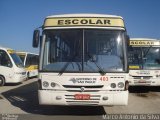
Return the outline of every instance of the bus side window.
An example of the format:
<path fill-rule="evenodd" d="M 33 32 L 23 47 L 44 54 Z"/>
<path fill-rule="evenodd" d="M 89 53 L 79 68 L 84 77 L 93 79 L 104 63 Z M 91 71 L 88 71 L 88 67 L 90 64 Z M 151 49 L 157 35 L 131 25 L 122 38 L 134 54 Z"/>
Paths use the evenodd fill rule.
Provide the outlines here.
<path fill-rule="evenodd" d="M 6 52 L 2 50 L 0 50 L 0 66 L 11 67 L 12 67 L 12 64 L 10 59 Z"/>
<path fill-rule="evenodd" d="M 32 63 L 32 65 L 38 65 L 38 56 L 36 55 L 32 55 L 31 59 Z"/>
<path fill-rule="evenodd" d="M 56 59 L 56 48 L 58 48 L 59 45 L 60 45 L 60 40 L 56 36 L 57 40 L 55 39 L 53 41 L 50 41 L 50 48 L 49 49 L 50 49 L 49 54 L 50 54 L 50 58 L 49 58 L 50 63 L 54 63 Z M 57 57 L 59 54 L 57 50 Z M 57 41 L 57 46 L 56 46 L 56 41 Z M 53 53 L 51 54 L 51 53 Z M 58 41 L 59 41 L 59 42 Z M 51 52 L 52 51 L 52 52 Z"/>
<path fill-rule="evenodd" d="M 26 63 L 26 67 L 29 67 L 31 65 L 30 54 L 27 54 Z"/>
<path fill-rule="evenodd" d="M 26 62 L 26 66 L 28 66 L 28 67 L 32 65 L 38 65 L 39 60 L 38 55 L 36 55 L 28 54 L 27 57 Z"/>
<path fill-rule="evenodd" d="M 34 65 L 38 65 L 39 63 L 39 56 L 38 55 L 34 55 Z"/>
<path fill-rule="evenodd" d="M 30 63 L 31 65 L 35 65 L 35 62 L 34 55 L 31 55 L 30 58 Z"/>

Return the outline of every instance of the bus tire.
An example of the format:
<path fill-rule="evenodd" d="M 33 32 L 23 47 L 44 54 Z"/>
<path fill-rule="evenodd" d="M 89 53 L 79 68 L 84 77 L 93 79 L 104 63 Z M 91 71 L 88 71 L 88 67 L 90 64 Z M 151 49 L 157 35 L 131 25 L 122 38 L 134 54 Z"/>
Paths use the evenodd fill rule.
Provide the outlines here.
<path fill-rule="evenodd" d="M 5 78 L 2 76 L 0 76 L 0 86 L 4 86 L 5 82 Z"/>
<path fill-rule="evenodd" d="M 30 77 L 29 76 L 29 71 L 27 74 L 27 79 L 28 81 Z"/>

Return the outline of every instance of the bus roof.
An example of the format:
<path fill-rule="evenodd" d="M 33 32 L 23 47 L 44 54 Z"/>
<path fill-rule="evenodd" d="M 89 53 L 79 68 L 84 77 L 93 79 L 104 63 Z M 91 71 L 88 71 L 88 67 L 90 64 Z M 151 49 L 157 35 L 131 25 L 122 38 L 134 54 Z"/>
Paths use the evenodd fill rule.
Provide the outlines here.
<path fill-rule="evenodd" d="M 107 17 L 112 18 L 119 18 L 124 19 L 120 16 L 114 15 L 100 14 L 64 14 L 60 15 L 53 15 L 45 17 L 48 18 L 63 17 L 68 17 L 66 18 L 71 17 L 105 17 L 109 18 Z"/>
<path fill-rule="evenodd" d="M 5 50 L 13 50 L 13 49 L 6 47 L 0 46 L 0 49 Z"/>
<path fill-rule="evenodd" d="M 28 52 L 22 52 L 18 51 L 15 53 L 23 55 L 28 54 L 38 55 L 39 54 Z"/>
<path fill-rule="evenodd" d="M 14 51 L 16 50 L 14 50 L 10 48 L 0 46 L 0 49 L 5 51 L 11 54 L 16 52 Z"/>
<path fill-rule="evenodd" d="M 54 15 L 46 17 L 43 25 L 43 28 L 48 27 L 83 27 L 81 26 L 86 27 L 84 26 L 89 27 L 120 27 L 124 28 L 124 22 L 122 17 L 120 16 L 113 15 L 99 14 L 65 14 L 61 15 Z"/>

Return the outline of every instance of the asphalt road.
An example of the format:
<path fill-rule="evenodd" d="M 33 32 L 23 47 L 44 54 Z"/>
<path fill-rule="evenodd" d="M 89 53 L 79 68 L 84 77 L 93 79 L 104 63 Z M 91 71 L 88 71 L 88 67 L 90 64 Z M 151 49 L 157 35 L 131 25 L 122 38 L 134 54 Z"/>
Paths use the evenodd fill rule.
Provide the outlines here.
<path fill-rule="evenodd" d="M 107 106 L 103 107 L 99 106 L 88 107 L 80 106 L 41 106 L 38 104 L 37 87 L 37 79 L 33 78 L 21 84 L 7 84 L 6 86 L 0 87 L 0 115 L 1 113 L 0 119 L 2 119 L 7 115 L 13 114 L 18 115 L 18 120 L 27 120 L 33 118 L 40 120 L 46 119 L 49 120 L 54 120 L 52 119 L 59 120 L 71 120 L 73 119 L 80 120 L 84 119 L 89 120 L 101 120 L 103 119 L 103 115 L 108 114 L 160 114 L 160 87 L 142 87 L 130 87 L 129 90 L 130 91 L 129 98 L 129 102 L 127 106 Z"/>

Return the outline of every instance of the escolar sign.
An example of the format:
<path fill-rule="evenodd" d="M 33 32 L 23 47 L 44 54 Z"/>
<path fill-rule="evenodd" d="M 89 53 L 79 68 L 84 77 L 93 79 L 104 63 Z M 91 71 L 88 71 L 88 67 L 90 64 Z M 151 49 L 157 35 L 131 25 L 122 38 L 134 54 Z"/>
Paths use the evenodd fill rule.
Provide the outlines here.
<path fill-rule="evenodd" d="M 120 18 L 47 18 L 44 23 L 44 27 L 48 27 L 52 26 L 57 27 L 63 26 L 61 27 L 66 26 L 99 26 L 106 27 L 104 26 L 108 27 L 106 26 L 120 27 L 124 27 L 124 23 L 122 19 Z"/>
<path fill-rule="evenodd" d="M 58 22 L 58 25 L 68 25 L 72 24 L 75 25 L 79 24 L 84 25 L 88 24 L 91 25 L 97 24 L 98 25 L 104 25 L 102 24 L 107 25 L 107 24 L 110 25 L 111 23 L 111 21 L 106 19 L 100 20 L 102 19 L 98 19 L 94 21 L 95 20 L 89 19 L 80 19 L 82 20 L 76 19 L 72 19 L 70 20 L 60 20 L 56 21 Z"/>
<path fill-rule="evenodd" d="M 146 41 L 148 40 L 144 41 L 132 41 L 134 40 L 130 41 L 130 45 L 135 46 L 141 46 L 139 45 L 147 46 L 156 45 L 160 45 L 158 41 Z"/>

